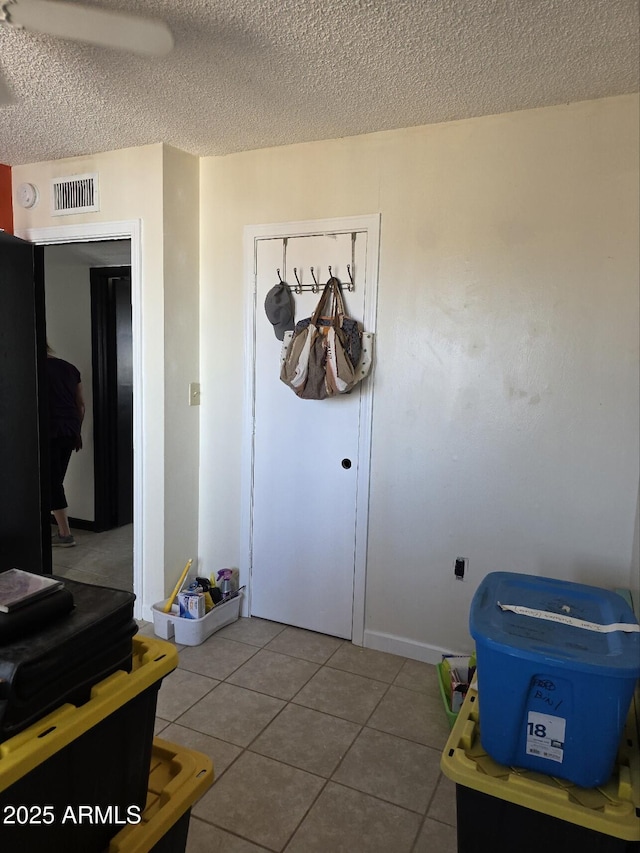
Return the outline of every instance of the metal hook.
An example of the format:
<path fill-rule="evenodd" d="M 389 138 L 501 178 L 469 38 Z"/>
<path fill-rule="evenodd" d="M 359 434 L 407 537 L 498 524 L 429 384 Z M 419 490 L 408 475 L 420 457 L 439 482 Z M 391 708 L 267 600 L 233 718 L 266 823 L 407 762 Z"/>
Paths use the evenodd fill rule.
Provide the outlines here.
<path fill-rule="evenodd" d="M 312 287 L 312 292 L 315 293 L 319 292 L 319 283 L 316 278 L 314 274 L 314 267 L 310 267 L 311 276 L 312 276 L 314 283 Z"/>
<path fill-rule="evenodd" d="M 280 273 L 280 269 L 277 269 L 277 272 L 278 278 L 281 284 L 285 284 L 285 283 L 281 277 Z"/>
<path fill-rule="evenodd" d="M 353 277 L 351 271 L 351 265 L 347 264 L 346 268 L 349 276 L 350 282 L 347 286 L 348 291 L 352 291 L 354 288 L 354 282 Z"/>
<path fill-rule="evenodd" d="M 303 292 L 302 289 L 302 283 L 298 277 L 297 268 L 293 267 L 295 268 L 293 269 L 295 278 L 296 278 L 297 284 L 295 288 L 295 292 L 299 294 Z"/>

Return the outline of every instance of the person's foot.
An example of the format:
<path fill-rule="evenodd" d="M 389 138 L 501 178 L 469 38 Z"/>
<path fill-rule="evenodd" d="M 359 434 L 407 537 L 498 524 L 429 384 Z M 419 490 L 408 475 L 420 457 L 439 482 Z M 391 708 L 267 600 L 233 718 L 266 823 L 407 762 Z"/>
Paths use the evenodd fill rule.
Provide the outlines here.
<path fill-rule="evenodd" d="M 65 536 L 63 536 L 58 533 L 53 536 L 51 541 L 52 547 L 64 547 L 66 548 L 75 546 L 76 542 L 72 534 Z"/>

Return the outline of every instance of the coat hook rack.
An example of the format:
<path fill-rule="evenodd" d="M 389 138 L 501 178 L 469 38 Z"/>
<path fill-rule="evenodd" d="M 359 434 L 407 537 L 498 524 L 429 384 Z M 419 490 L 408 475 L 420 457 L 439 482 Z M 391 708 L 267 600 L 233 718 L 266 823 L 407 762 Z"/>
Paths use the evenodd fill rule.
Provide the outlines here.
<path fill-rule="evenodd" d="M 350 264 L 347 264 L 346 268 L 350 279 L 349 283 L 347 286 L 347 290 L 352 291 L 353 291 L 355 286 Z"/>
<path fill-rule="evenodd" d="M 313 266 L 310 266 L 310 272 L 313 284 L 304 284 L 302 280 L 302 270 L 299 271 L 297 267 L 293 268 L 296 284 L 294 285 L 288 285 L 282 278 L 280 269 L 277 269 L 279 283 L 284 284 L 297 294 L 300 294 L 305 291 L 310 291 L 318 294 L 323 286 L 317 278 Z M 343 287 L 352 292 L 355 288 L 355 284 L 351 269 L 351 265 L 349 263 L 346 267 L 349 278 L 349 282 Z M 332 277 L 332 266 L 328 266 L 329 279 Z"/>

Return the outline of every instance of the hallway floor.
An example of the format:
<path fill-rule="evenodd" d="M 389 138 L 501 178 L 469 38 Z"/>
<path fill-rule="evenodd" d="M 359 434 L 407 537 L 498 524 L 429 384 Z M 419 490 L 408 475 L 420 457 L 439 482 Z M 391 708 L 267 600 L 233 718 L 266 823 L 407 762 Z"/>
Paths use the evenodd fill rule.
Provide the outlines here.
<path fill-rule="evenodd" d="M 133 524 L 98 533 L 74 528 L 71 531 L 77 543 L 75 547 L 67 548 L 56 547 L 52 549 L 53 574 L 63 577 L 68 577 L 73 580 L 131 591 L 133 590 Z M 57 527 L 52 525 L 52 534 L 57 532 Z"/>
<path fill-rule="evenodd" d="M 440 773 L 439 762 L 449 731 L 437 684 L 435 667 L 392 655 L 359 648 L 346 641 L 255 618 L 242 618 L 195 647 L 179 646 L 179 667 L 165 679 L 159 692 L 155 734 L 209 755 L 214 763 L 215 783 L 193 807 L 186 853 L 260 853 L 279 850 L 288 853 L 456 853 L 455 785 Z M 153 635 L 153 625 L 145 623 L 141 633 Z"/>
<path fill-rule="evenodd" d="M 214 763 L 215 783 L 193 807 L 186 853 L 456 853 L 455 785 L 440 773 L 439 761 L 449 730 L 438 687 L 435 667 L 390 654 L 359 648 L 339 639 L 256 618 L 242 618 L 195 647 L 179 646 L 179 667 L 164 680 L 159 692 L 155 734 L 209 755 Z M 54 573 L 88 583 L 132 590 L 132 529 L 132 525 L 102 533 L 73 530 L 77 547 L 53 549 Z M 141 633 L 153 636 L 153 624 L 141 622 Z"/>

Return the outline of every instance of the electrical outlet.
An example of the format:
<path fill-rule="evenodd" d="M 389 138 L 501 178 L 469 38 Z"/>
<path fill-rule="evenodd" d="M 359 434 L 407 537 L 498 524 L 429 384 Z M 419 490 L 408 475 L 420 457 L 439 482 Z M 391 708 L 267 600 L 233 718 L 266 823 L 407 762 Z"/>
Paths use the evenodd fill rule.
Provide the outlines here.
<path fill-rule="evenodd" d="M 454 560 L 454 575 L 457 580 L 464 580 L 468 567 L 469 558 L 461 557 L 456 557 Z"/>

